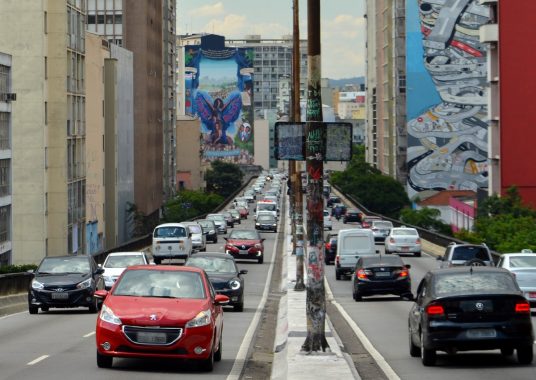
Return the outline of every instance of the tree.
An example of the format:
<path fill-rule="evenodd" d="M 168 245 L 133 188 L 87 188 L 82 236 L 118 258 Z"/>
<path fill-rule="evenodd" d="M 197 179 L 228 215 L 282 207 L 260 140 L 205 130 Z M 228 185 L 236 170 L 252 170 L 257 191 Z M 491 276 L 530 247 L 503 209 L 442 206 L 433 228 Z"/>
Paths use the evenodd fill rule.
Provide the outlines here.
<path fill-rule="evenodd" d="M 205 177 L 207 185 L 207 191 L 223 196 L 225 198 L 232 194 L 237 189 L 242 185 L 243 173 L 236 164 L 219 161 L 213 161 L 211 164 L 211 169 L 207 170 Z"/>
<path fill-rule="evenodd" d="M 224 201 L 223 197 L 219 195 L 211 193 L 206 193 L 201 191 L 183 190 L 175 197 L 167 202 L 164 207 L 164 222 L 178 222 L 188 220 L 203 214 L 211 212 L 213 210 Z"/>
<path fill-rule="evenodd" d="M 415 210 L 408 208 L 403 209 L 401 212 L 400 220 L 405 223 L 423 228 L 446 235 L 452 235 L 451 226 L 439 220 L 440 212 L 438 209 L 430 208 L 426 207 L 418 210 Z"/>
<path fill-rule="evenodd" d="M 351 195 L 357 199 L 369 209 L 380 214 L 392 217 L 397 218 L 401 211 L 405 206 L 409 206 L 410 202 L 404 187 L 397 181 L 391 177 L 384 175 L 378 170 L 365 161 L 365 151 L 364 146 L 354 146 L 352 158 L 345 171 L 333 173 L 331 177 L 331 182 L 341 188 L 344 193 Z"/>

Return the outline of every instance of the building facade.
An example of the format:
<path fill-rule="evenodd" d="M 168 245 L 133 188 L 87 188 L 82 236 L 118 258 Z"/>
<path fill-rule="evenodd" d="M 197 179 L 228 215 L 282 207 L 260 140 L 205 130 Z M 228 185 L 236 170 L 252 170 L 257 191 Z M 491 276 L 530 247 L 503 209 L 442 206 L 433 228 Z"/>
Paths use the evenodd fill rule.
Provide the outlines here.
<path fill-rule="evenodd" d="M 12 105 L 12 131 L 12 264 L 37 263 L 45 256 L 85 252 L 85 100 L 85 11 L 81 0 L 53 0 L 55 1 L 0 2 L 0 31 L 3 48 L 12 55 L 13 63 L 12 74 L 13 92 L 19 93 L 19 100 Z"/>
<path fill-rule="evenodd" d="M 11 238 L 13 226 L 11 217 L 12 213 L 12 146 L 11 137 L 12 133 L 11 118 L 11 102 L 16 99 L 16 95 L 12 91 L 12 85 L 11 81 L 12 73 L 12 57 L 8 54 L 0 52 L 0 265 L 11 263 L 12 257 L 12 243 Z"/>
<path fill-rule="evenodd" d="M 377 168 L 383 173 L 392 177 L 405 184 L 407 176 L 406 163 L 407 135 L 405 125 L 406 116 L 405 53 L 405 0 L 367 0 L 367 7 L 367 117 L 367 151 L 366 155 L 367 161 Z"/>

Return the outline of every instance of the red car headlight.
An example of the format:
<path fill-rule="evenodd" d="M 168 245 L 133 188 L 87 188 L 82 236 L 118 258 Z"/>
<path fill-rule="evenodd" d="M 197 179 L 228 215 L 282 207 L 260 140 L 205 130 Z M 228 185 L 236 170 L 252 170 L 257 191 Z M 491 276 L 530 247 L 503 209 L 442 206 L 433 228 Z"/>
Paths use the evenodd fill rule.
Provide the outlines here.
<path fill-rule="evenodd" d="M 185 327 L 187 328 L 200 327 L 208 325 L 211 323 L 211 313 L 210 309 L 202 311 L 196 315 L 196 317 L 186 323 Z"/>

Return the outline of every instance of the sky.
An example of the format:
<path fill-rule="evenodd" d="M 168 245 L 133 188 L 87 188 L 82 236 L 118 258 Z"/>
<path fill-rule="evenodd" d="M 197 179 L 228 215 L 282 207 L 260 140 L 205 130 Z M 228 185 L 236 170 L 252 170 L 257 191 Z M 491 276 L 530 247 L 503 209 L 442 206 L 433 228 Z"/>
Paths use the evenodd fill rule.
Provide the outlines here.
<path fill-rule="evenodd" d="M 177 0 L 177 34 L 196 33 L 212 33 L 222 35 L 229 39 L 243 39 L 246 35 L 255 34 L 260 34 L 262 39 L 280 38 L 284 35 L 292 34 L 293 26 L 293 0 Z M 365 67 L 366 55 L 365 49 L 366 29 L 364 0 L 320 0 L 321 28 L 322 78 L 341 79 L 365 75 Z M 300 31 L 300 39 L 307 39 L 307 0 L 300 0 L 299 7 Z"/>

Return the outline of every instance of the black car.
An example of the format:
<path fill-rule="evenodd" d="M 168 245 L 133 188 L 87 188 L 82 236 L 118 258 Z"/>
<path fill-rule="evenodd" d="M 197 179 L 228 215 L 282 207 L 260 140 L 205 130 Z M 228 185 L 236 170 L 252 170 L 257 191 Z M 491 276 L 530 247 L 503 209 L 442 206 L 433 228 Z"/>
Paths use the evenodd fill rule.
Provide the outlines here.
<path fill-rule="evenodd" d="M 344 215 L 343 218 L 343 223 L 345 224 L 350 222 L 354 222 L 361 223 L 361 219 L 362 213 L 357 209 L 348 209 Z"/>
<path fill-rule="evenodd" d="M 197 267 L 205 270 L 216 293 L 228 296 L 230 301 L 229 304 L 233 306 L 235 311 L 243 312 L 244 303 L 244 279 L 240 276 L 249 272 L 246 270 L 239 270 L 236 265 L 234 258 L 227 253 L 199 253 L 190 257 L 184 265 Z"/>
<path fill-rule="evenodd" d="M 325 256 L 324 260 L 326 265 L 328 265 L 332 263 L 334 263 L 337 249 L 337 235 L 336 233 L 334 234 L 328 234 L 325 238 Z"/>
<path fill-rule="evenodd" d="M 411 287 L 411 280 L 409 270 L 411 265 L 405 265 L 399 256 L 369 256 L 365 257 L 360 257 L 357 261 L 353 278 L 353 297 L 355 301 L 360 301 L 363 296 L 380 295 L 392 294 L 408 298 L 412 298 Z"/>
<path fill-rule="evenodd" d="M 88 307 L 90 312 L 95 313 L 99 310 L 100 302 L 93 296 L 95 291 L 105 289 L 105 284 L 102 276 L 104 269 L 98 267 L 92 256 L 85 255 L 71 255 L 67 256 L 45 257 L 35 272 L 28 291 L 29 314 L 37 314 L 39 309 L 46 311 L 52 308 Z"/>
<path fill-rule="evenodd" d="M 516 349 L 518 362 L 522 364 L 530 364 L 533 359 L 533 345 L 534 337 L 530 312 L 530 305 L 519 288 L 513 275 L 507 270 L 499 268 L 480 266 L 468 266 L 429 271 L 418 286 L 416 300 L 409 313 L 409 344 L 410 356 L 421 357 L 424 366 L 433 366 L 436 361 L 436 351 L 444 351 L 452 355 L 458 351 L 500 349 L 503 355 L 510 356 Z"/>
<path fill-rule="evenodd" d="M 197 220 L 196 222 L 202 227 L 203 233 L 206 237 L 206 241 L 210 241 L 214 243 L 218 243 L 218 230 L 213 220 L 201 219 L 203 220 Z"/>
<path fill-rule="evenodd" d="M 327 207 L 332 207 L 336 204 L 338 204 L 342 203 L 340 197 L 336 196 L 330 196 L 327 201 Z"/>
<path fill-rule="evenodd" d="M 260 230 L 265 230 L 270 231 L 277 232 L 277 219 L 272 215 L 266 214 L 262 214 L 257 217 L 255 225 L 255 229 Z"/>

